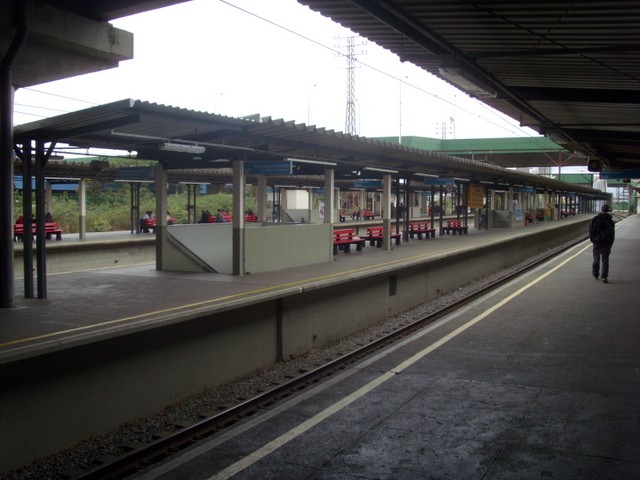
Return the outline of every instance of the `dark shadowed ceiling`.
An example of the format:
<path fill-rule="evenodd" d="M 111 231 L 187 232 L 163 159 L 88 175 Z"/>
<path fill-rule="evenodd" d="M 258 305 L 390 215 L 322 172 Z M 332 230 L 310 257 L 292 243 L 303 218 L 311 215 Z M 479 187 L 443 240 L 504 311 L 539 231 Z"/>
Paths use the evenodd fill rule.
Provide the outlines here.
<path fill-rule="evenodd" d="M 585 156 L 584 164 L 594 169 L 640 169 L 640 2 L 636 0 L 548 0 L 544 1 L 498 0 L 467 1 L 463 0 L 297 0 L 303 4 L 396 54 L 404 61 L 410 62 L 479 98 L 487 104 L 560 143 L 569 151 Z"/>

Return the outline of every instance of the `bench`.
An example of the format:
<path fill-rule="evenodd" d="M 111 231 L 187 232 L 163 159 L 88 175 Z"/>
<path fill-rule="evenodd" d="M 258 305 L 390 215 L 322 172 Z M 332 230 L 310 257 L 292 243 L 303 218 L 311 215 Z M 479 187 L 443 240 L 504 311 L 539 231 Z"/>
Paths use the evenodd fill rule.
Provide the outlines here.
<path fill-rule="evenodd" d="M 526 212 L 525 215 L 525 225 L 534 223 L 533 222 L 533 219 L 530 212 Z"/>
<path fill-rule="evenodd" d="M 377 247 L 381 247 L 383 242 L 383 233 L 384 228 L 382 226 L 378 227 L 367 227 L 367 236 L 364 238 L 369 241 L 371 246 L 375 244 Z M 402 235 L 399 233 L 395 233 L 395 229 L 393 227 L 390 235 L 391 239 L 394 239 L 396 245 L 400 245 Z"/>
<path fill-rule="evenodd" d="M 365 210 L 361 212 L 361 217 L 366 220 L 371 220 L 375 219 L 375 213 L 369 210 Z"/>
<path fill-rule="evenodd" d="M 355 229 L 342 229 L 333 231 L 333 254 L 337 256 L 339 248 L 346 253 L 350 253 L 350 245 L 356 245 L 356 250 L 360 252 L 365 244 L 365 240 L 356 235 Z"/>
<path fill-rule="evenodd" d="M 246 214 L 245 217 L 245 222 L 252 223 L 259 221 L 257 215 L 253 214 Z"/>
<path fill-rule="evenodd" d="M 425 234 L 425 238 L 435 238 L 436 229 L 431 227 L 429 222 L 411 222 L 409 225 L 409 235 L 412 240 L 415 234 L 419 238 L 417 239 L 422 239 L 423 234 Z"/>
<path fill-rule="evenodd" d="M 140 229 L 142 233 L 146 233 L 155 232 L 156 224 L 156 219 L 154 218 L 150 218 L 146 219 L 141 219 L 140 224 Z"/>
<path fill-rule="evenodd" d="M 448 220 L 447 225 L 442 227 L 442 234 L 449 234 L 449 233 L 454 235 L 459 233 L 460 234 L 468 234 L 468 226 L 464 225 L 462 220 Z"/>
<path fill-rule="evenodd" d="M 45 239 L 51 239 L 52 235 L 55 235 L 56 240 L 62 240 L 62 232 L 57 222 L 46 222 L 45 225 Z M 21 224 L 14 224 L 14 241 L 19 240 L 23 240 L 24 236 L 24 224 L 20 223 Z M 35 236 L 37 232 L 35 222 L 32 226 L 32 235 Z"/>

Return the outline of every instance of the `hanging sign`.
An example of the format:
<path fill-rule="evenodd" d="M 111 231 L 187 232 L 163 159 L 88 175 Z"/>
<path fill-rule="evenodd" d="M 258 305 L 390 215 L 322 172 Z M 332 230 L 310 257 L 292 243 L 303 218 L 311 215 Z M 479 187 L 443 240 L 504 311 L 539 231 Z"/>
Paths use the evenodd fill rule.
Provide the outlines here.
<path fill-rule="evenodd" d="M 484 195 L 485 191 L 484 186 L 475 184 L 470 184 L 467 189 L 467 206 L 470 208 L 483 208 L 484 202 Z"/>
<path fill-rule="evenodd" d="M 290 175 L 292 172 L 292 163 L 289 161 L 274 161 L 270 162 L 245 162 L 245 174 L 252 175 Z"/>
<path fill-rule="evenodd" d="M 359 188 L 382 188 L 382 181 L 380 180 L 355 180 L 354 183 L 354 187 Z"/>
<path fill-rule="evenodd" d="M 534 191 L 533 187 L 513 187 L 513 192 L 518 193 L 533 193 Z"/>
<path fill-rule="evenodd" d="M 123 180 L 153 180 L 155 177 L 155 167 L 122 167 L 118 169 L 118 179 Z"/>
<path fill-rule="evenodd" d="M 429 178 L 425 178 L 424 183 L 427 185 L 455 185 L 455 178 L 443 177 L 434 178 L 428 177 Z"/>

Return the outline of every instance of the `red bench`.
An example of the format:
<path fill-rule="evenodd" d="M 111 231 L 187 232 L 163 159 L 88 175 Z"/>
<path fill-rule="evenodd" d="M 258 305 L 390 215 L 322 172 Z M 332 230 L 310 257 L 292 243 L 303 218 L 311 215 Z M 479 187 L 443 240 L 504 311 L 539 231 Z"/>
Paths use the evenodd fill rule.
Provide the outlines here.
<path fill-rule="evenodd" d="M 150 218 L 146 219 L 141 219 L 140 224 L 140 228 L 142 233 L 146 233 L 155 232 L 156 224 L 156 219 L 154 218 Z"/>
<path fill-rule="evenodd" d="M 367 236 L 364 238 L 369 241 L 371 246 L 375 244 L 378 248 L 382 246 L 383 238 L 383 232 L 384 228 L 382 226 L 378 227 L 367 227 Z M 395 233 L 395 229 L 393 227 L 390 235 L 392 240 L 394 239 L 396 245 L 400 245 L 401 241 L 401 233 Z"/>
<path fill-rule="evenodd" d="M 350 253 L 350 245 L 356 245 L 356 251 L 362 251 L 362 249 L 365 244 L 365 240 L 356 235 L 355 229 L 342 229 L 333 231 L 333 254 L 337 256 L 339 248 L 346 253 Z"/>
<path fill-rule="evenodd" d="M 442 234 L 448 234 L 450 233 L 454 235 L 459 233 L 460 234 L 468 234 L 468 226 L 464 224 L 462 220 L 448 220 L 447 225 L 442 227 Z"/>
<path fill-rule="evenodd" d="M 51 239 L 52 235 L 55 235 L 56 240 L 62 240 L 62 232 L 57 222 L 46 222 L 45 225 L 45 239 Z M 19 240 L 23 240 L 24 234 L 24 224 L 20 223 L 14 225 L 14 241 Z M 35 236 L 36 234 L 36 227 L 35 222 L 32 226 L 32 235 Z"/>
<path fill-rule="evenodd" d="M 431 227 L 429 222 L 411 222 L 409 225 L 409 235 L 412 240 L 415 234 L 419 238 L 417 239 L 422 239 L 422 235 L 425 234 L 425 238 L 435 238 L 436 229 Z"/>
<path fill-rule="evenodd" d="M 245 222 L 251 223 L 259 221 L 257 215 L 253 215 L 247 214 L 245 216 Z"/>
<path fill-rule="evenodd" d="M 375 217 L 375 213 L 372 211 L 368 210 L 364 210 L 361 214 L 362 218 L 366 220 L 373 220 Z"/>

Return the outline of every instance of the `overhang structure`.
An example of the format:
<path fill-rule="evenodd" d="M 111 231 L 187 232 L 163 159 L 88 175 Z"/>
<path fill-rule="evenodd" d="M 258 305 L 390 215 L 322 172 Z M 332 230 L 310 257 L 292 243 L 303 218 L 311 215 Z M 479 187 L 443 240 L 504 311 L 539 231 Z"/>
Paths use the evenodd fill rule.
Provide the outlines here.
<path fill-rule="evenodd" d="M 530 127 L 583 158 L 591 170 L 630 170 L 635 175 L 640 167 L 640 8 L 637 0 L 615 0 L 564 1 L 554 0 L 522 1 L 518 0 L 490 1 L 443 0 L 433 1 L 398 0 L 297 0 L 303 4 L 397 55 L 402 59 L 424 69 L 516 120 L 523 126 Z"/>

